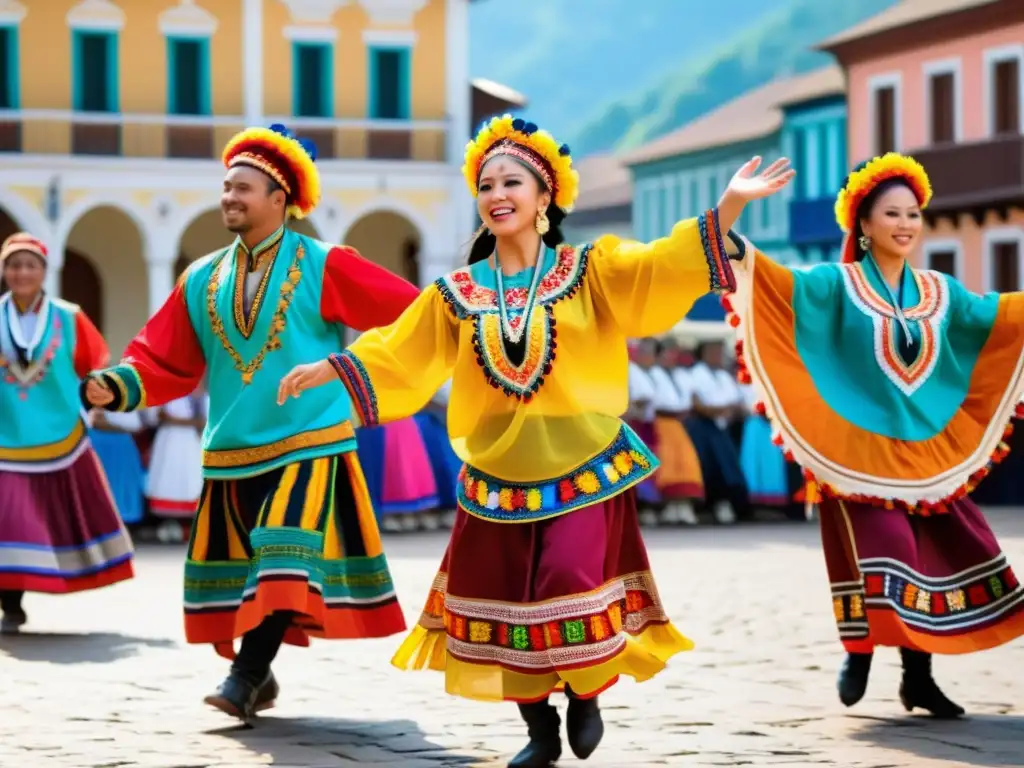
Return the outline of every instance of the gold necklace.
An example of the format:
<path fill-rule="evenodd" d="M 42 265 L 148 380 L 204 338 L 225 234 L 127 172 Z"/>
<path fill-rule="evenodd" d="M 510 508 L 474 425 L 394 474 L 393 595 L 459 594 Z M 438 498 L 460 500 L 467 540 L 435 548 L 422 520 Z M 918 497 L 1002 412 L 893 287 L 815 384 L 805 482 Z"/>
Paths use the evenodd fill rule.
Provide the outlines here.
<path fill-rule="evenodd" d="M 302 275 L 300 263 L 304 256 L 304 248 L 301 243 L 296 246 L 295 257 L 288 269 L 287 279 L 280 287 L 280 298 L 271 319 L 268 335 L 262 347 L 254 358 L 246 363 L 227 337 L 223 322 L 217 310 L 217 297 L 220 281 L 221 264 L 216 265 L 209 281 L 207 292 L 207 309 L 212 331 L 233 361 L 235 369 L 240 372 L 244 386 L 251 383 L 256 372 L 260 369 L 267 354 L 281 348 L 279 336 L 286 326 L 286 314 Z"/>

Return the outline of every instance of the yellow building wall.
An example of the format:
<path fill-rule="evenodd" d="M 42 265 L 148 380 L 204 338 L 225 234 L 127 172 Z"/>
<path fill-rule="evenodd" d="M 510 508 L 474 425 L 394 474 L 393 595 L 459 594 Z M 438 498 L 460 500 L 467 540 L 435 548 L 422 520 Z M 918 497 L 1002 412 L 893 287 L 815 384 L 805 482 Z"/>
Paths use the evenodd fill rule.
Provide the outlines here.
<path fill-rule="evenodd" d="M 26 4 L 28 11 L 21 23 L 19 31 L 19 68 L 21 79 L 21 105 L 26 109 L 67 110 L 71 108 L 72 87 L 71 68 L 71 31 L 66 24 L 66 17 L 69 11 L 76 3 L 72 0 L 47 0 L 47 2 Z M 33 130 L 25 130 L 27 140 L 32 137 Z M 24 151 L 41 151 L 29 149 Z"/>
<path fill-rule="evenodd" d="M 412 54 L 412 67 L 411 109 L 413 120 L 440 120 L 446 116 L 446 53 L 447 49 L 445 7 L 444 0 L 431 0 L 428 4 L 415 15 L 414 23 L 417 39 Z"/>
<path fill-rule="evenodd" d="M 211 108 L 214 115 L 239 116 L 244 113 L 244 76 L 242 3 L 237 0 L 200 0 L 201 5 L 218 19 L 218 26 L 211 40 L 210 58 L 211 74 Z"/>

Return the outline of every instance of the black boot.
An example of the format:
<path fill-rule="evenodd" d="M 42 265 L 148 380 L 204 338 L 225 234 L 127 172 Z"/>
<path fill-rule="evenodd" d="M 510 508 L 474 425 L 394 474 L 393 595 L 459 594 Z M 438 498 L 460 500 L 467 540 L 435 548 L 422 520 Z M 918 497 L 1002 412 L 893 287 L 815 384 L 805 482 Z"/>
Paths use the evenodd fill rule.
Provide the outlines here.
<path fill-rule="evenodd" d="M 508 768 L 548 768 L 556 763 L 561 755 L 560 719 L 556 708 L 550 705 L 547 699 L 539 702 L 518 705 L 522 718 L 528 727 L 529 743 L 508 764 Z"/>
<path fill-rule="evenodd" d="M 965 710 L 945 696 L 933 679 L 931 665 L 931 654 L 913 650 L 900 648 L 903 667 L 903 676 L 899 691 L 900 700 L 907 711 L 910 712 L 917 708 L 925 709 L 938 719 L 955 719 L 965 714 Z"/>
<path fill-rule="evenodd" d="M 0 634 L 7 635 L 19 634 L 21 628 L 27 621 L 27 616 L 22 606 L 22 600 L 24 593 L 20 591 L 1 591 L 0 596 L 0 610 L 2 614 L 0 618 Z"/>
<path fill-rule="evenodd" d="M 567 684 L 565 691 L 569 699 L 566 721 L 568 742 L 574 754 L 581 760 L 585 760 L 594 752 L 601 742 L 604 732 L 604 725 L 596 696 L 586 699 L 578 698 Z"/>
<path fill-rule="evenodd" d="M 837 680 L 837 688 L 840 700 L 845 706 L 849 707 L 859 702 L 865 694 L 868 682 L 873 654 L 869 653 L 848 653 L 840 668 Z"/>

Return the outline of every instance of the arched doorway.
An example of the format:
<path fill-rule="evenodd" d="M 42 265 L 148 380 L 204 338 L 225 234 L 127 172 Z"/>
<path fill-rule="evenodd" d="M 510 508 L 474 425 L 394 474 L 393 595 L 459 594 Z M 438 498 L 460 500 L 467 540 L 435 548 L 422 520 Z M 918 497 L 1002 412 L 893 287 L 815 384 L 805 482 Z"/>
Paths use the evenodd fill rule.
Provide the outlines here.
<path fill-rule="evenodd" d="M 93 305 L 101 321 L 100 326 L 107 340 L 113 357 L 118 358 L 128 342 L 145 323 L 149 316 L 149 296 L 147 266 L 143 257 L 143 237 L 134 220 L 122 209 L 107 204 L 87 210 L 72 226 L 67 237 L 62 292 L 63 298 L 80 305 L 89 314 L 88 306 Z"/>
<path fill-rule="evenodd" d="M 85 314 L 102 333 L 104 330 L 103 285 L 99 274 L 94 264 L 83 254 L 68 247 L 65 251 L 65 259 L 60 277 L 62 298 L 79 305 Z"/>
<path fill-rule="evenodd" d="M 402 215 L 391 211 L 375 211 L 361 217 L 353 223 L 344 237 L 343 242 L 359 251 L 361 255 L 393 272 L 418 285 L 420 276 L 419 255 L 422 239 L 415 225 Z"/>

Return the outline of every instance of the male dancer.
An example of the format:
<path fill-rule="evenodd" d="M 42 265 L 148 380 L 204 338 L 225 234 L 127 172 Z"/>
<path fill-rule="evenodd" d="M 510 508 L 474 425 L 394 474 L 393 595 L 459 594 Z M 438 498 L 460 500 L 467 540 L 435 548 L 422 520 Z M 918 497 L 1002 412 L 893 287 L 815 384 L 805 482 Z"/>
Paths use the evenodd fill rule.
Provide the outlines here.
<path fill-rule="evenodd" d="M 280 126 L 247 129 L 230 140 L 223 153 L 226 172 L 221 200 L 224 225 L 237 236 L 231 245 L 196 261 L 182 276 L 168 299 L 130 344 L 120 365 L 94 373 L 83 387 L 83 399 L 91 406 L 120 411 L 158 405 L 191 393 L 208 370 L 210 409 L 203 440 L 204 486 L 191 536 L 185 573 L 185 632 L 188 643 L 212 643 L 219 654 L 234 660 L 228 677 L 205 702 L 242 720 L 274 705 L 279 688 L 269 668 L 282 642 L 308 646 L 310 636 L 338 639 L 389 636 L 405 629 L 357 455 L 349 398 L 340 382 L 280 408 L 274 404 L 279 380 L 297 364 L 322 359 L 343 344 L 343 325 L 362 330 L 391 323 L 418 294 L 414 286 L 366 260 L 351 248 L 328 245 L 286 228 L 287 218 L 308 216 L 321 198 L 314 146 Z M 243 637 L 237 654 L 233 651 L 236 637 Z"/>

